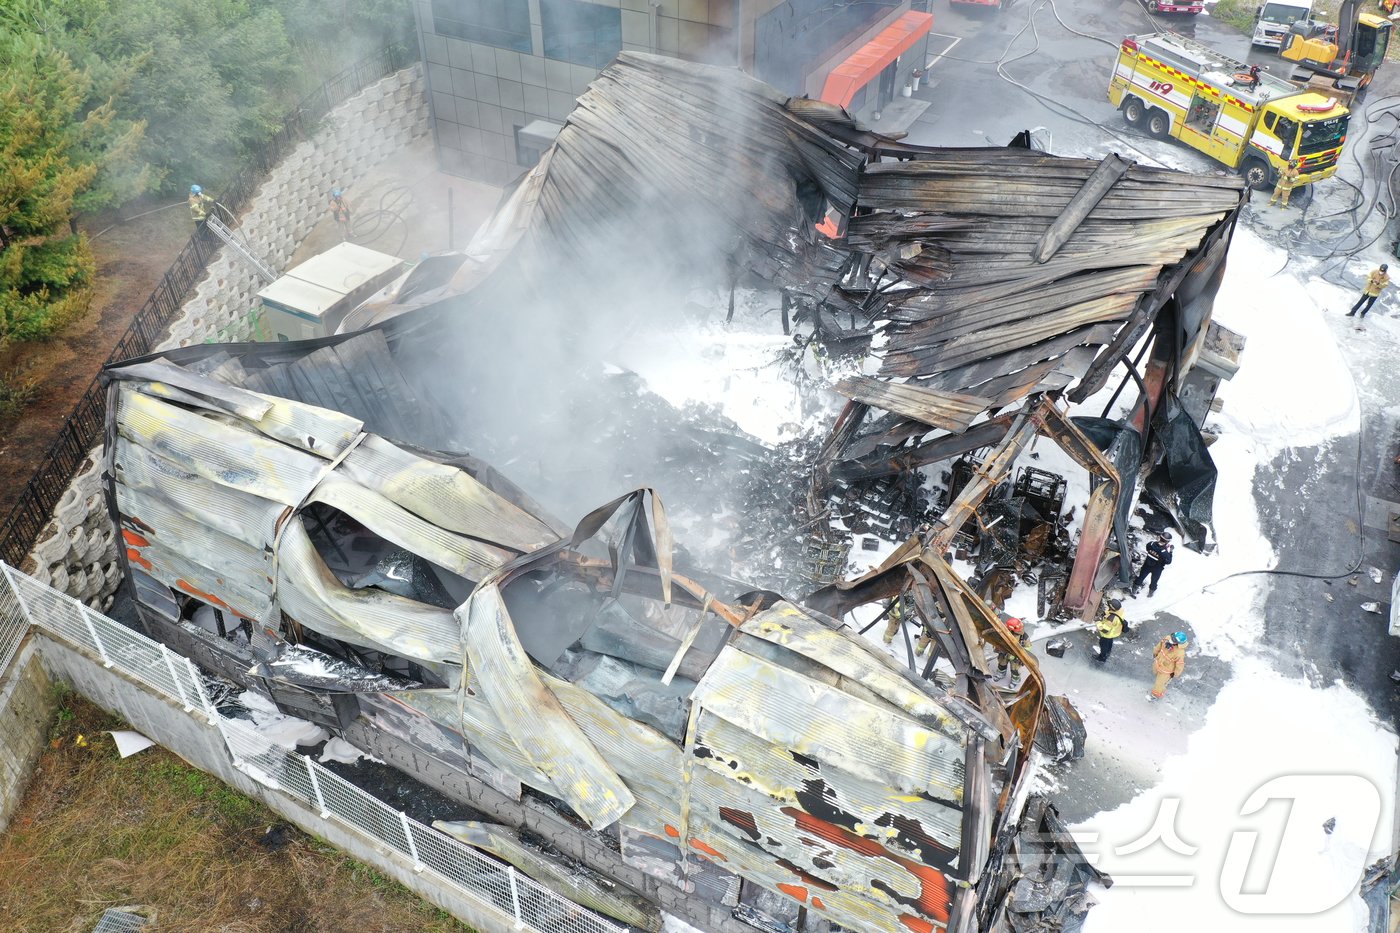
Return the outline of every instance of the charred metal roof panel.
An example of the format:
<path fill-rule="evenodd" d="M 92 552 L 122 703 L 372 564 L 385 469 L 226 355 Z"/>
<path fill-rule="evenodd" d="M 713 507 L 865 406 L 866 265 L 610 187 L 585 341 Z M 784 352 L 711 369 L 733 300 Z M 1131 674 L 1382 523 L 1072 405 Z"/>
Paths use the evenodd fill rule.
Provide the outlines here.
<path fill-rule="evenodd" d="M 896 413 L 930 426 L 956 432 L 965 431 L 976 417 L 992 405 L 992 399 L 949 392 L 919 386 L 888 382 L 865 376 L 850 376 L 842 379 L 834 387 L 835 391 L 848 398 Z"/>
<path fill-rule="evenodd" d="M 247 368 L 247 388 L 346 414 L 362 421 L 366 430 L 382 436 L 417 442 L 444 435 L 443 420 L 438 409 L 421 398 L 395 361 L 382 330 L 359 333 L 350 338 L 329 342 L 308 353 L 304 347 L 294 359 Z"/>

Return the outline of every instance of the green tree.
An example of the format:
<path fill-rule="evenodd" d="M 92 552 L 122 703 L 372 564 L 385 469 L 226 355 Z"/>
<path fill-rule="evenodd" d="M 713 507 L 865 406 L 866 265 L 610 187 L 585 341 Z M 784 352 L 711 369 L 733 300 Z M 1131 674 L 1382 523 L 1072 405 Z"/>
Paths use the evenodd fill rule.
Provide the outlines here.
<path fill-rule="evenodd" d="M 83 116 L 81 109 L 90 88 L 88 79 L 60 52 L 48 47 L 42 37 L 0 32 L 0 344 L 11 339 L 30 339 L 47 335 L 86 308 L 86 292 L 81 288 L 92 275 L 93 265 L 85 238 L 71 230 L 70 221 L 76 204 L 97 178 L 102 165 L 92 158 L 93 150 L 110 129 L 111 111 L 94 110 Z"/>
<path fill-rule="evenodd" d="M 229 176 L 251 147 L 267 137 L 287 108 L 287 91 L 295 71 L 281 14 L 269 0 L 71 0 L 57 9 L 62 47 L 93 76 L 94 85 L 108 93 L 118 115 L 145 125 L 139 149 L 141 159 L 159 167 L 161 188 L 174 192 L 194 182 L 207 184 Z"/>
<path fill-rule="evenodd" d="M 116 87 L 109 77 L 96 81 L 88 71 L 76 76 L 68 75 L 73 66 L 68 65 L 63 78 L 84 89 L 83 98 L 67 141 L 74 164 L 94 164 L 98 170 L 90 184 L 76 194 L 72 207 L 77 212 L 87 212 L 124 203 L 148 191 L 157 177 L 151 165 L 142 158 L 141 145 L 145 127 L 143 122 L 119 115 L 112 96 Z M 24 48 L 27 54 L 50 53 L 63 48 L 64 23 L 57 6 L 44 0 L 5 0 L 0 6 L 0 39 L 14 50 Z"/>
<path fill-rule="evenodd" d="M 309 90 L 330 75 L 386 47 L 407 48 L 415 44 L 413 19 L 409 0 L 276 0 L 276 5 L 283 13 L 289 38 L 300 62 L 304 64 L 305 89 Z"/>

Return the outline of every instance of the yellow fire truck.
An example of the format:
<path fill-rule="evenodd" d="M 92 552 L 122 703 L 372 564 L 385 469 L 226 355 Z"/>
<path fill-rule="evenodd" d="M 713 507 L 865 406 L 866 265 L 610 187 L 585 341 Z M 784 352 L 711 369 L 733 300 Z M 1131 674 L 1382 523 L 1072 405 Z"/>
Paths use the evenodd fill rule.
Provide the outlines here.
<path fill-rule="evenodd" d="M 1290 159 L 1299 159 L 1300 184 L 1313 182 L 1334 175 L 1347 133 L 1349 115 L 1345 106 L 1325 95 L 1301 89 L 1286 81 L 1233 60 L 1201 44 L 1176 35 L 1163 33 L 1124 38 L 1109 88 L 1109 100 L 1121 110 L 1126 120 L 1156 138 L 1175 138 L 1241 173 L 1253 189 L 1269 188 Z"/>

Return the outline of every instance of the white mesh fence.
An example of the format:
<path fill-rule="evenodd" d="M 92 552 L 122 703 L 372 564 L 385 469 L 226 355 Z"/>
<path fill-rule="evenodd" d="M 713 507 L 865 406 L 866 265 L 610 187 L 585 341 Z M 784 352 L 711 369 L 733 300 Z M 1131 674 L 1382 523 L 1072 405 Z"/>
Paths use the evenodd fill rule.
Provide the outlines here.
<path fill-rule="evenodd" d="M 66 641 L 95 653 L 107 667 L 113 667 L 182 705 L 188 713 L 197 711 L 218 728 L 237 767 L 256 780 L 313 807 L 323 819 L 333 820 L 404 855 L 418 871 L 428 871 L 459 892 L 514 916 L 516 929 L 532 929 L 541 933 L 623 933 L 621 927 L 542 886 L 521 873 L 436 830 L 415 821 L 303 755 L 282 749 L 242 720 L 223 717 L 210 702 L 197 669 L 190 660 L 0 562 L 0 673 L 13 655 L 31 623 Z"/>
<path fill-rule="evenodd" d="M 19 603 L 17 594 L 4 578 L 0 576 L 0 675 L 4 674 L 11 660 L 18 650 L 29 627 L 29 622 Z M 9 569 L 6 565 L 0 563 L 0 568 Z"/>

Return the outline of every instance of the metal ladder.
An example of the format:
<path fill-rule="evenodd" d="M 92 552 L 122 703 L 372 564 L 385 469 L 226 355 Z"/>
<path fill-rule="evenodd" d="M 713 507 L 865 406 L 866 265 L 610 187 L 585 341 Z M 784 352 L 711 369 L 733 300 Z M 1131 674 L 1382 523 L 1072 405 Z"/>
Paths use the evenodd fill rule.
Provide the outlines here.
<path fill-rule="evenodd" d="M 226 225 L 216 214 L 211 212 L 206 219 L 207 226 L 227 245 L 254 269 L 265 282 L 270 284 L 279 277 L 267 265 L 253 255 L 249 248 L 240 235 Z"/>

